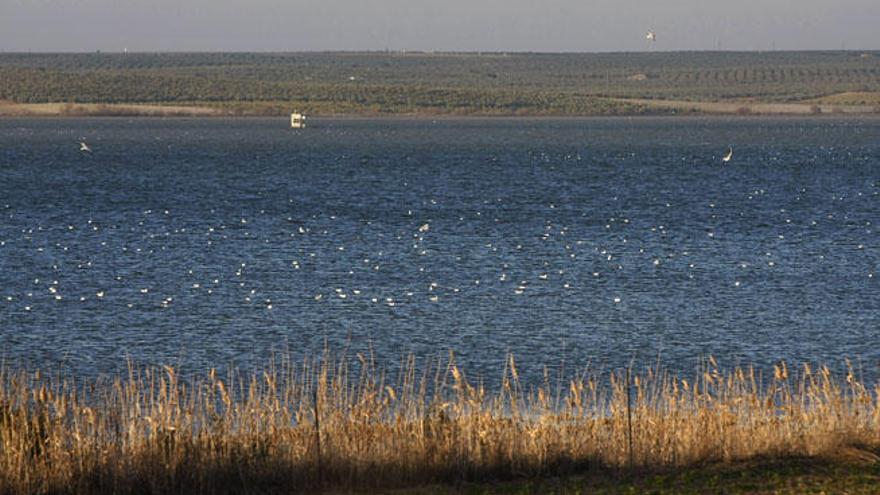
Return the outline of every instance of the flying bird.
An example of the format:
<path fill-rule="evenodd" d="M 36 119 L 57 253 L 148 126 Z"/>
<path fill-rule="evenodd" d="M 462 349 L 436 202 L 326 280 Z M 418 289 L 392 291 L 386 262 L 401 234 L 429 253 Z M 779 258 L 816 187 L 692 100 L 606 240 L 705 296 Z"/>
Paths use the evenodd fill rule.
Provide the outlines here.
<path fill-rule="evenodd" d="M 732 159 L 733 153 L 732 147 L 729 147 L 728 151 L 727 152 L 723 158 L 722 156 L 722 162 L 726 163 L 730 161 Z"/>
<path fill-rule="evenodd" d="M 646 39 L 649 41 L 654 42 L 656 41 L 656 35 L 655 31 L 651 30 L 649 30 L 646 35 Z"/>
<path fill-rule="evenodd" d="M 92 149 L 88 146 L 88 144 L 83 141 L 80 141 L 80 151 L 84 153 L 92 153 Z"/>

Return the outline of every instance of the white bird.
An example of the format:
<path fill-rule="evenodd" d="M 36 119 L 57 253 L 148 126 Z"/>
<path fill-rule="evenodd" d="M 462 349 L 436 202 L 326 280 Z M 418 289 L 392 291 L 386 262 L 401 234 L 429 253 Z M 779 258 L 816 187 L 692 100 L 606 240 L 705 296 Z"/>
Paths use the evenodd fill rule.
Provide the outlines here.
<path fill-rule="evenodd" d="M 418 230 L 423 233 L 426 232 L 428 232 L 430 229 L 430 225 L 428 223 L 422 224 Z"/>
<path fill-rule="evenodd" d="M 723 158 L 722 156 L 722 162 L 726 163 L 730 161 L 732 159 L 733 153 L 732 147 L 729 147 L 728 151 L 727 152 Z"/>
<path fill-rule="evenodd" d="M 646 39 L 649 41 L 654 42 L 656 41 L 656 35 L 655 31 L 651 30 L 649 30 L 646 35 Z"/>
<path fill-rule="evenodd" d="M 88 153 L 92 153 L 92 150 L 84 141 L 80 141 L 80 151 L 83 152 Z"/>

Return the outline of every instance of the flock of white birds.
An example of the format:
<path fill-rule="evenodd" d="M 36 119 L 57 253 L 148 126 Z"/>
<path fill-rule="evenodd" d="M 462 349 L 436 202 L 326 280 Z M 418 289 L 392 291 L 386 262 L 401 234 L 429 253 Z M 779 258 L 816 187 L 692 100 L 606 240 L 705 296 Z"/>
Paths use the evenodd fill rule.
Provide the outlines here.
<path fill-rule="evenodd" d="M 707 227 L 704 239 L 673 240 L 679 234 L 674 228 L 639 218 L 611 217 L 598 227 L 602 238 L 585 238 L 583 231 L 553 220 L 559 205 L 545 204 L 543 223 L 521 239 L 458 235 L 454 243 L 434 241 L 450 233 L 443 231 L 454 227 L 448 218 L 439 224 L 430 219 L 417 217 L 410 208 L 402 212 L 411 230 L 390 232 L 376 226 L 381 220 L 359 222 L 358 230 L 352 235 L 352 219 L 334 215 L 314 215 L 305 222 L 292 216 L 276 219 L 264 209 L 252 215 L 197 227 L 175 226 L 174 211 L 145 210 L 127 226 L 105 224 L 91 217 L 78 224 L 34 225 L 15 232 L 1 229 L 0 256 L 9 256 L 13 249 L 37 260 L 56 260 L 36 269 L 39 275 L 27 272 L 14 275 L 32 279 L 26 291 L 14 293 L 3 287 L 6 310 L 38 311 L 47 305 L 74 302 L 170 308 L 183 298 L 212 297 L 221 292 L 245 305 L 271 310 L 294 301 L 310 300 L 315 304 L 361 302 L 390 307 L 421 301 L 436 303 L 481 291 L 518 296 L 588 290 L 592 297 L 604 298 L 612 304 L 624 303 L 628 294 L 614 291 L 603 294 L 594 280 L 611 278 L 624 269 L 640 270 L 652 277 L 685 275 L 690 279 L 706 267 L 706 255 L 697 252 L 736 233 L 717 226 Z M 772 247 L 747 257 L 710 259 L 713 264 L 735 267 L 741 275 L 729 281 L 731 287 L 742 288 L 756 272 L 778 270 L 783 262 Z M 839 213 L 826 213 L 796 225 L 789 211 L 779 210 L 775 234 L 765 245 L 783 247 L 787 236 L 801 234 L 826 222 L 837 222 Z M 228 267 L 195 262 L 225 248 L 226 242 L 245 253 L 271 252 L 256 262 L 268 277 L 248 277 L 253 266 L 230 255 Z M 165 286 L 160 274 L 133 273 L 132 267 L 147 259 L 154 267 L 163 265 L 162 256 L 186 244 L 189 253 L 166 263 L 181 271 Z M 476 222 L 489 227 L 503 223 L 503 217 L 488 218 L 489 208 L 458 217 L 458 223 Z M 850 250 L 863 251 L 877 239 L 873 224 L 866 220 L 860 229 L 864 240 L 852 243 Z M 264 290 L 258 280 L 271 280 L 276 288 L 279 280 L 289 280 L 289 291 Z M 752 190 L 740 201 L 761 201 L 767 190 Z M 7 224 L 15 222 L 17 213 L 10 205 L 2 206 Z M 112 273 L 112 280 L 82 276 L 89 272 Z M 249 229 L 254 224 L 288 226 L 285 232 L 273 228 Z M 810 264 L 824 263 L 828 253 L 816 253 Z M 867 262 L 866 278 L 874 278 L 876 267 Z M 334 284 L 316 288 L 313 284 L 332 280 Z M 472 277 L 461 276 L 465 269 L 474 269 Z M 716 214 L 709 213 L 708 223 L 718 220 Z M 710 203 L 705 205 L 710 213 L 717 205 Z M 879 191 L 869 191 L 864 193 L 876 197 Z M 347 232 L 334 231 L 335 224 Z"/>

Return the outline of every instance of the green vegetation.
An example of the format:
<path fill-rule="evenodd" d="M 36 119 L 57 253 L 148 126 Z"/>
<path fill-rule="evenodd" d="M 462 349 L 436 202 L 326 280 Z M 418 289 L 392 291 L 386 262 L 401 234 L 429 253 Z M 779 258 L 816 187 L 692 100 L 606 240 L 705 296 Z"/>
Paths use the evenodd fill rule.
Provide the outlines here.
<path fill-rule="evenodd" d="M 790 370 L 781 363 L 768 378 L 749 368 L 722 373 L 710 358 L 690 380 L 672 376 L 657 369 L 601 375 L 585 371 L 571 379 L 545 380 L 531 386 L 521 383 L 513 357 L 507 359 L 499 389 L 493 393 L 467 379 L 451 354 L 448 361 L 420 366 L 410 357 L 393 380 L 360 354 L 357 360 L 327 355 L 297 365 L 287 360 L 251 377 L 231 373 L 223 380 L 212 370 L 204 376 L 181 379 L 173 368 L 133 370 L 124 378 L 77 381 L 32 372 L 0 370 L 0 490 L 1 494 L 200 493 L 288 493 L 300 491 L 393 489 L 435 494 L 462 488 L 475 492 L 538 493 L 548 492 L 651 493 L 759 493 L 769 487 L 776 493 L 832 492 L 871 493 L 880 475 L 880 410 L 876 387 L 868 389 L 852 370 L 837 380 L 828 368 Z"/>
<path fill-rule="evenodd" d="M 488 483 L 461 483 L 453 487 L 439 485 L 391 492 L 400 495 L 490 494 L 523 495 L 567 494 L 574 495 L 628 495 L 641 494 L 664 495 L 701 495 L 706 494 L 747 495 L 828 495 L 832 494 L 861 495 L 876 495 L 880 486 L 880 462 L 863 460 L 836 458 L 794 458 L 781 459 L 756 459 L 744 462 L 720 463 L 677 469 L 638 472 L 598 470 L 564 477 Z"/>
<path fill-rule="evenodd" d="M 510 115 L 525 114 L 572 115 L 669 112 L 649 105 L 624 102 L 620 98 L 756 102 L 797 102 L 847 92 L 880 93 L 880 52 L 829 52 L 678 52 L 593 54 L 469 53 L 249 53 L 87 54 L 0 54 L 0 99 L 20 103 L 74 102 L 79 103 L 141 103 L 218 106 L 232 113 L 275 115 L 289 112 L 291 108 L 317 114 L 370 113 L 464 114 Z"/>

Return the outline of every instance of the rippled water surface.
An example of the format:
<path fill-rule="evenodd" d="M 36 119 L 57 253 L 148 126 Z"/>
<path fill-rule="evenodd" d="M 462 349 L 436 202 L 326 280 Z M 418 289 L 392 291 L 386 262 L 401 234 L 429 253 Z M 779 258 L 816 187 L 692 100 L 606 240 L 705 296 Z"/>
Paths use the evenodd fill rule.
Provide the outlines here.
<path fill-rule="evenodd" d="M 274 349 L 306 354 L 330 348 L 373 349 L 379 360 L 397 362 L 406 351 L 429 357 L 453 349 L 471 372 L 497 376 L 509 350 L 533 377 L 545 365 L 588 362 L 608 368 L 659 359 L 676 370 L 691 370 L 698 356 L 713 355 L 724 364 L 859 359 L 869 374 L 880 362 L 880 273 L 880 119 L 663 119 L 314 121 L 309 129 L 293 131 L 281 120 L 196 120 L 122 119 L 0 120 L 0 357 L 44 368 L 61 365 L 79 374 L 119 371 L 129 358 L 139 363 L 176 363 L 191 370 L 224 365 L 261 366 Z M 78 152 L 81 136 L 94 148 L 90 156 Z M 735 156 L 725 165 L 720 159 L 730 144 Z"/>

